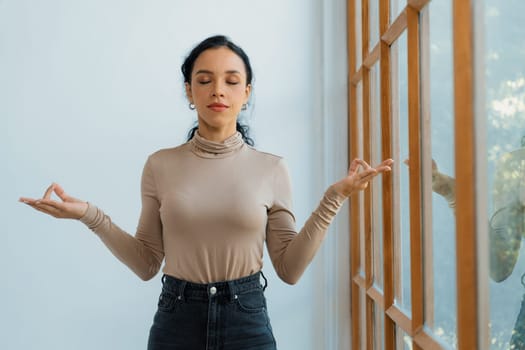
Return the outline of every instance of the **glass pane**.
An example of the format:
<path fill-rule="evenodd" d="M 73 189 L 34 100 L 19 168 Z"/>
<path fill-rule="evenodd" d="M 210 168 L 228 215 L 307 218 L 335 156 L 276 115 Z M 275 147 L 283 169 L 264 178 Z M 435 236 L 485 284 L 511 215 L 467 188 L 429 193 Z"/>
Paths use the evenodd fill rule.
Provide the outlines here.
<path fill-rule="evenodd" d="M 424 155 L 425 160 L 423 164 L 427 168 L 425 172 L 428 176 L 423 178 L 423 186 L 433 193 L 425 195 L 432 203 L 425 203 L 425 209 L 431 212 L 431 232 L 425 232 L 425 269 L 427 278 L 425 282 L 427 290 L 425 314 L 426 324 L 436 338 L 454 348 L 457 347 L 456 265 L 455 226 L 454 159 L 454 132 L 453 67 L 452 0 L 432 1 L 422 12 L 421 17 L 422 42 L 421 47 L 423 60 L 422 79 L 425 83 L 423 98 L 423 114 L 430 123 L 430 135 L 425 136 L 426 139 L 430 138 L 430 149 L 426 146 L 424 150 L 431 153 Z M 428 97 L 426 90 L 428 85 Z"/>
<path fill-rule="evenodd" d="M 374 303 L 374 350 L 381 350 L 385 348 L 384 339 L 384 313 L 380 306 L 376 303 Z"/>
<path fill-rule="evenodd" d="M 372 232 L 373 254 L 372 260 L 373 264 L 374 284 L 379 290 L 383 291 L 383 232 L 382 183 L 380 180 L 371 182 L 372 200 Z M 371 143 L 371 163 L 374 165 L 380 164 L 382 158 L 381 153 L 381 131 L 380 90 L 380 67 L 378 62 L 372 66 L 370 73 L 370 131 L 372 140 Z"/>
<path fill-rule="evenodd" d="M 396 349 L 399 350 L 412 350 L 412 338 L 401 329 L 400 327 L 396 326 Z"/>
<path fill-rule="evenodd" d="M 374 47 L 379 41 L 379 0 L 369 0 L 369 50 L 372 51 Z"/>
<path fill-rule="evenodd" d="M 404 9 L 407 3 L 407 0 L 390 0 L 390 21 L 391 23 L 395 21 L 395 20 Z"/>
<path fill-rule="evenodd" d="M 506 1 L 484 0 L 484 22 L 485 44 L 484 42 L 486 121 L 486 134 L 479 136 L 487 139 L 487 169 L 488 225 L 490 254 L 490 309 L 491 349 L 525 349 L 525 287 L 522 283 L 525 271 L 525 251 L 521 242 L 525 229 L 525 64 L 525 26 L 523 26 L 524 1 Z"/>
<path fill-rule="evenodd" d="M 357 135 L 358 141 L 357 139 L 358 148 L 356 153 L 357 157 L 362 159 L 363 155 L 363 136 L 362 132 L 363 128 L 363 110 L 362 106 L 363 96 L 363 86 L 361 81 L 356 85 L 357 120 L 357 128 L 358 130 Z M 359 271 L 364 278 L 365 274 L 365 251 L 364 228 L 364 196 L 363 191 L 359 191 L 359 233 L 360 255 L 360 264 Z"/>
<path fill-rule="evenodd" d="M 361 0 L 356 0 L 355 2 L 356 6 L 355 11 L 356 16 L 355 20 L 356 44 L 356 68 L 355 66 L 356 71 L 358 71 L 362 63 L 362 11 Z"/>
<path fill-rule="evenodd" d="M 394 250 L 394 264 L 395 302 L 410 318 L 411 312 L 410 261 L 409 190 L 408 168 L 401 162 L 395 162 L 393 167 L 394 185 Z M 407 72 L 407 39 L 406 30 L 391 47 L 392 53 L 391 57 L 392 71 L 392 121 L 394 137 L 393 153 L 395 159 L 408 159 L 408 95 Z"/>

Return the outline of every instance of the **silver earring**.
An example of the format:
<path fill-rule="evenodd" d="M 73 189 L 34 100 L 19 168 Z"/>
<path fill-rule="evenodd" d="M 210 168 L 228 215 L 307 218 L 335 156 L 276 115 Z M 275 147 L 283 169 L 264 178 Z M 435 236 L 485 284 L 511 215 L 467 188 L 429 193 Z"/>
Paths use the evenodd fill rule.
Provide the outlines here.
<path fill-rule="evenodd" d="M 245 104 L 247 103 L 243 104 L 241 110 L 247 110 L 247 104 Z"/>
<path fill-rule="evenodd" d="M 196 106 L 195 108 L 195 104 L 191 103 L 189 103 L 189 109 L 191 110 L 195 110 Z"/>

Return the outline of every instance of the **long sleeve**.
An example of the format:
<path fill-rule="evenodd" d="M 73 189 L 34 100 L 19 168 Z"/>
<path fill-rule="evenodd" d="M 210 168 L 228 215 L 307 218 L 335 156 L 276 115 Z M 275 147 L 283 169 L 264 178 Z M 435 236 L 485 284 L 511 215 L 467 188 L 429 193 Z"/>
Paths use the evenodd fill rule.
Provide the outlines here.
<path fill-rule="evenodd" d="M 432 176 L 432 190 L 445 198 L 450 208 L 451 208 L 455 211 L 456 202 L 455 179 L 445 174 L 436 171 Z"/>
<path fill-rule="evenodd" d="M 321 245 L 329 225 L 346 198 L 331 187 L 328 188 L 315 211 L 309 217 L 298 234 L 295 227 L 295 219 L 292 212 L 292 199 L 290 181 L 288 172 L 282 160 L 280 160 L 274 175 L 274 199 L 272 207 L 268 211 L 268 218 L 266 240 L 270 257 L 277 273 L 282 280 L 290 284 L 295 284 L 299 279 Z"/>
<path fill-rule="evenodd" d="M 159 211 L 160 206 L 157 194 L 154 175 L 151 166 L 151 162 L 148 158 L 142 175 L 141 186 L 142 209 L 135 237 L 129 234 L 112 222 L 111 218 L 100 209 L 90 203 L 87 212 L 80 220 L 99 236 L 103 242 L 116 257 L 126 265 L 143 280 L 149 280 L 157 274 L 160 268 L 164 256 L 164 252 L 162 236 L 162 226 Z"/>

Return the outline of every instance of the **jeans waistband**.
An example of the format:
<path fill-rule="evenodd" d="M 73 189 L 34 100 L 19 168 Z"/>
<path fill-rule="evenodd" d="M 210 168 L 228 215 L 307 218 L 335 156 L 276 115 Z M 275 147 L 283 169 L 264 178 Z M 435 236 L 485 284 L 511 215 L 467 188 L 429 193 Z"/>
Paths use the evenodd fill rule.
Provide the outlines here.
<path fill-rule="evenodd" d="M 207 299 L 211 296 L 220 297 L 225 297 L 233 299 L 236 295 L 258 289 L 264 291 L 267 286 L 267 279 L 261 271 L 252 275 L 234 280 L 202 284 L 185 281 L 165 274 L 162 278 L 163 288 L 165 290 L 176 295 L 180 300 L 190 295 L 193 297 Z M 264 281 L 264 285 L 261 285 L 260 277 L 262 277 Z"/>

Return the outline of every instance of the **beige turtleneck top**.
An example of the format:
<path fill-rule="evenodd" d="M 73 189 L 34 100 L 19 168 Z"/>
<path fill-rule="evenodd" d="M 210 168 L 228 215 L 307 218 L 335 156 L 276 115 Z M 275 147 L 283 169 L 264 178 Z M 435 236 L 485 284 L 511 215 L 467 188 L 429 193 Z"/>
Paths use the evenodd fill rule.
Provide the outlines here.
<path fill-rule="evenodd" d="M 270 258 L 279 277 L 287 283 L 296 283 L 320 246 L 329 224 L 346 197 L 340 194 L 330 187 L 299 233 L 295 229 L 289 176 L 283 160 L 278 156 L 258 151 L 244 143 L 239 132 L 221 143 L 210 142 L 197 134 L 191 141 L 174 148 L 157 151 L 148 158 L 143 171 L 141 184 L 142 210 L 135 236 L 123 231 L 100 209 L 90 203 L 84 216 L 80 220 L 96 233 L 113 254 L 145 281 L 157 274 L 165 258 L 163 273 L 195 283 L 208 283 L 235 279 L 250 275 L 261 270 L 263 263 L 263 247 L 266 242 Z"/>

